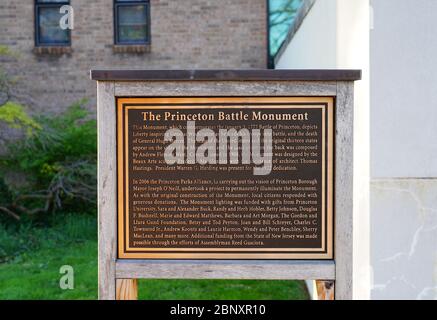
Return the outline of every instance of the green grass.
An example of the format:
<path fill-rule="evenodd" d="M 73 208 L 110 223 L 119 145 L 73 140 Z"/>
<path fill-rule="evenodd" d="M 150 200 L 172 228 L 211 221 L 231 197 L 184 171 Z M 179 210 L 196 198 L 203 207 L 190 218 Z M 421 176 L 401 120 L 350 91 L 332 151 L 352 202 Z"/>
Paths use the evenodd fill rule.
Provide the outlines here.
<path fill-rule="evenodd" d="M 179 299 L 210 300 L 232 300 L 236 299 L 263 300 L 275 299 L 284 300 L 304 300 L 308 298 L 304 283 L 300 281 L 275 281 L 253 280 L 141 280 L 139 284 L 139 299 L 154 300 Z"/>
<path fill-rule="evenodd" d="M 96 299 L 97 295 L 97 270 L 96 251 L 97 249 L 95 240 L 79 244 L 72 244 L 68 246 L 55 248 L 46 248 L 27 253 L 6 264 L 0 265 L 0 299 Z M 74 290 L 61 290 L 59 286 L 59 280 L 62 275 L 59 272 L 59 268 L 63 265 L 71 265 L 74 269 Z"/>
<path fill-rule="evenodd" d="M 88 215 L 65 215 L 53 219 L 51 228 L 34 228 L 29 225 L 18 228 L 7 228 L 0 226 L 0 258 L 5 262 L 0 265 L 0 299 L 97 299 L 97 256 L 96 223 L 95 217 Z M 243 280 L 139 280 L 139 299 L 278 299 L 309 299 L 303 281 L 265 281 Z M 59 280 L 61 276 L 59 270 L 62 265 L 71 265 L 74 269 L 74 290 L 62 290 L 59 286 Z M 12 256 L 15 251 L 18 255 Z"/>

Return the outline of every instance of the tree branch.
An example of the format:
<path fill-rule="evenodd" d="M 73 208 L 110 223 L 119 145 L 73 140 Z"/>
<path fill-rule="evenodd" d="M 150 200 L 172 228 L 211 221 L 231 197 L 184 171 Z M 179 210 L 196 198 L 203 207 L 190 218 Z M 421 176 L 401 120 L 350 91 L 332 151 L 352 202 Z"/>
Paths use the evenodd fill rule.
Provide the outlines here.
<path fill-rule="evenodd" d="M 20 216 L 19 216 L 7 208 L 5 207 L 0 207 L 0 211 L 2 211 L 8 215 L 13 218 L 17 221 L 20 221 L 21 220 Z"/>

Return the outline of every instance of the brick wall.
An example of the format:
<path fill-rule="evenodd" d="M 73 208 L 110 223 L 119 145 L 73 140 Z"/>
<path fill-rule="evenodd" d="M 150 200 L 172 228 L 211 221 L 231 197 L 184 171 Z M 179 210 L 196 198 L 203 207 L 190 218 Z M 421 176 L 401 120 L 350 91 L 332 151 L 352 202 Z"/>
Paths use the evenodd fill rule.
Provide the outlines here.
<path fill-rule="evenodd" d="M 89 69 L 94 68 L 136 68 L 151 69 L 166 68 L 173 69 L 196 68 L 266 68 L 267 37 L 266 32 L 266 0 L 151 0 L 151 31 L 152 41 L 150 52 L 138 54 L 130 53 L 115 53 L 113 47 L 113 0 L 70 0 L 75 12 L 75 28 L 72 32 L 72 53 L 57 55 L 34 53 L 34 0 L 2 0 L 0 4 L 0 44 L 9 46 L 13 50 L 19 52 L 19 58 L 2 58 L 0 62 L 18 81 L 14 93 L 16 99 L 25 104 L 33 111 L 59 111 L 80 98 L 89 97 L 91 107 L 95 107 L 95 83 L 89 79 Z"/>

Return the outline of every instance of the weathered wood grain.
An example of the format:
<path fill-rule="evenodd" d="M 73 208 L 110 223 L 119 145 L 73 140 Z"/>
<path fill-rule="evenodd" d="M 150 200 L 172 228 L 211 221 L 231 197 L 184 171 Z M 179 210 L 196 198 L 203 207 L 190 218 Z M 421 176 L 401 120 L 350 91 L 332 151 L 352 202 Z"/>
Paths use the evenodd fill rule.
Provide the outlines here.
<path fill-rule="evenodd" d="M 138 298 L 138 283 L 137 279 L 117 279 L 116 282 L 116 300 L 137 300 Z"/>
<path fill-rule="evenodd" d="M 353 82 L 338 82 L 338 86 L 336 102 L 336 128 L 335 181 L 335 251 L 336 271 L 335 298 L 339 300 L 352 299 L 353 252 L 353 111 L 354 105 L 353 86 Z"/>
<path fill-rule="evenodd" d="M 124 81 L 214 81 L 218 82 L 231 81 L 318 81 L 351 81 L 361 79 L 361 70 L 343 69 L 278 69 L 274 70 L 270 69 L 184 69 L 180 70 L 128 69 L 120 69 L 118 70 L 91 70 L 91 79 L 101 81 L 115 81 L 119 82 Z"/>
<path fill-rule="evenodd" d="M 116 249 L 116 161 L 116 120 L 114 90 L 114 84 L 111 82 L 98 82 L 97 89 L 98 102 L 97 105 L 98 129 L 98 229 L 99 233 L 98 248 L 99 299 L 115 299 L 115 271 Z"/>
<path fill-rule="evenodd" d="M 335 279 L 335 265 L 333 261 L 329 260 L 310 261 L 292 260 L 283 261 L 273 260 L 118 260 L 116 263 L 116 274 L 117 278 L 181 279 L 263 279 L 268 280 L 313 279 Z"/>
<path fill-rule="evenodd" d="M 203 82 L 195 81 L 176 81 L 172 82 L 164 81 L 150 81 L 146 82 L 115 82 L 115 96 L 153 96 L 157 97 L 162 96 L 250 96 L 335 96 L 337 88 L 335 81 L 237 81 L 215 82 L 207 81 Z"/>
<path fill-rule="evenodd" d="M 335 292 L 335 283 L 334 281 L 324 280 L 316 280 L 317 296 L 318 300 L 334 300 Z"/>

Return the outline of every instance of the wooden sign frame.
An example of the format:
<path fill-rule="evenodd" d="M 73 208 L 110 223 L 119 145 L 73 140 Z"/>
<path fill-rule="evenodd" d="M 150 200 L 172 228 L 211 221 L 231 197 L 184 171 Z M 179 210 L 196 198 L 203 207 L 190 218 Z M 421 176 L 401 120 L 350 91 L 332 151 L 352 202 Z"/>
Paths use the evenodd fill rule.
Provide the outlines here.
<path fill-rule="evenodd" d="M 175 71 L 141 70 L 130 71 L 124 70 L 96 70 L 91 73 L 91 79 L 97 80 L 98 142 L 99 262 L 99 299 L 131 299 L 136 297 L 136 279 L 142 278 L 175 279 L 210 279 L 321 280 L 335 282 L 335 299 L 352 299 L 353 200 L 353 81 L 360 79 L 362 73 L 357 70 L 182 70 Z M 117 136 L 116 103 L 117 99 L 127 97 L 323 97 L 330 97 L 334 100 L 335 140 L 334 201 L 334 250 L 333 260 L 212 260 L 190 259 L 119 259 L 117 247 Z"/>

